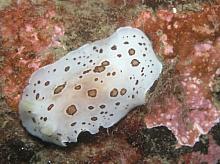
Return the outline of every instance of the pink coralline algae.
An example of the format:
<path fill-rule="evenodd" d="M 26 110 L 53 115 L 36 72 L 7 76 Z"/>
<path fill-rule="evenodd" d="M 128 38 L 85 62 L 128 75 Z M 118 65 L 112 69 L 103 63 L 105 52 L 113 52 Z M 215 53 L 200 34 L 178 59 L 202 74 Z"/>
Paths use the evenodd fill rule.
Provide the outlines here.
<path fill-rule="evenodd" d="M 186 163 L 191 163 L 195 164 L 206 163 L 211 164 L 218 163 L 219 161 L 220 148 L 218 144 L 216 144 L 216 143 L 212 136 L 210 134 L 209 137 L 209 143 L 208 152 L 203 154 L 203 153 L 198 152 L 194 152 L 183 155 L 182 155 L 180 159 Z"/>
<path fill-rule="evenodd" d="M 158 10 L 154 15 L 149 11 L 142 11 L 133 24 L 133 26 L 140 28 L 148 34 L 153 41 L 155 50 L 163 57 L 165 64 L 169 68 L 164 71 L 159 87 L 154 98 L 150 100 L 146 107 L 151 111 L 147 113 L 144 119 L 147 127 L 150 128 L 161 126 L 165 126 L 173 132 L 178 142 L 177 147 L 182 145 L 193 146 L 198 141 L 201 134 L 207 134 L 212 127 L 220 120 L 220 112 L 214 104 L 213 97 L 213 85 L 216 83 L 220 66 L 220 37 L 218 39 L 220 19 L 220 5 L 213 5 L 211 8 L 206 6 L 203 7 L 202 12 L 194 13 L 175 13 L 165 10 Z"/>
<path fill-rule="evenodd" d="M 40 5 L 44 5 L 45 11 L 42 10 L 41 6 L 34 5 L 29 1 L 21 1 L 12 5 L 12 6 L 1 11 L 0 12 L 1 19 L 0 20 L 0 31 L 3 50 L 2 48 L 1 50 L 4 57 L 3 63 L 3 67 L 0 71 L 0 75 L 4 83 L 2 91 L 6 101 L 9 106 L 16 110 L 21 93 L 25 85 L 26 80 L 28 79 L 31 73 L 39 68 L 44 65 L 52 62 L 53 58 L 49 49 L 51 47 L 55 47 L 62 46 L 60 42 L 59 38 L 64 35 L 64 29 L 62 23 L 54 20 L 56 13 L 54 4 L 49 2 L 45 2 Z"/>
<path fill-rule="evenodd" d="M 178 141 L 178 145 L 185 145 L 192 146 L 198 141 L 200 134 L 207 134 L 212 127 L 219 121 L 220 115 L 219 111 L 213 104 L 211 95 L 212 85 L 215 79 L 217 70 L 220 66 L 220 60 L 219 56 L 220 52 L 220 37 L 214 43 L 210 41 L 208 42 L 200 43 L 195 45 L 193 52 L 189 55 L 180 58 L 179 63 L 177 63 L 177 67 L 178 73 L 175 75 L 178 79 L 177 86 L 178 84 L 181 89 L 182 87 L 183 97 L 181 102 L 173 93 L 167 95 L 163 95 L 165 101 L 157 102 L 150 107 L 152 112 L 145 116 L 145 120 L 147 127 L 150 128 L 158 126 L 165 126 L 172 131 L 175 135 Z"/>

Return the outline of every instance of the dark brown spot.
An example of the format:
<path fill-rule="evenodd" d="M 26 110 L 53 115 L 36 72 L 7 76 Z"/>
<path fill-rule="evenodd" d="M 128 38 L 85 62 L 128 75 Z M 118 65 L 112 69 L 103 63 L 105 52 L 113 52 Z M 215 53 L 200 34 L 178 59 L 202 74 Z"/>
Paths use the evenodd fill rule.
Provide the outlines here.
<path fill-rule="evenodd" d="M 115 114 L 111 114 L 108 116 L 113 116 Z"/>
<path fill-rule="evenodd" d="M 137 85 L 139 81 L 137 80 L 136 79 L 135 85 Z"/>
<path fill-rule="evenodd" d="M 96 121 L 97 119 L 97 117 L 91 117 L 92 122 L 93 121 Z"/>
<path fill-rule="evenodd" d="M 115 46 L 114 44 L 111 48 L 112 50 L 116 50 L 117 48 L 116 44 Z"/>
<path fill-rule="evenodd" d="M 101 49 L 100 48 L 99 53 L 103 53 L 103 49 Z"/>
<path fill-rule="evenodd" d="M 129 44 L 129 42 L 125 41 L 124 44 Z"/>
<path fill-rule="evenodd" d="M 93 71 L 93 72 L 98 73 L 102 72 L 106 69 L 105 68 L 104 66 L 96 66 L 94 70 Z"/>
<path fill-rule="evenodd" d="M 33 90 L 33 93 L 36 93 L 36 90 Z"/>
<path fill-rule="evenodd" d="M 36 100 L 38 100 L 40 96 L 40 94 L 38 92 L 36 95 Z"/>
<path fill-rule="evenodd" d="M 33 117 L 32 116 L 32 120 L 35 124 L 36 123 L 36 119 Z"/>
<path fill-rule="evenodd" d="M 113 88 L 111 92 L 110 93 L 111 98 L 112 97 L 116 97 L 118 95 L 118 91 L 115 87 L 114 90 Z"/>
<path fill-rule="evenodd" d="M 123 87 L 120 91 L 120 95 L 122 95 L 122 96 L 128 91 L 124 88 Z"/>
<path fill-rule="evenodd" d="M 66 68 L 65 66 L 65 72 L 69 71 L 70 67 L 71 66 L 67 66 Z"/>
<path fill-rule="evenodd" d="M 75 105 L 71 105 L 66 109 L 66 113 L 69 115 L 74 115 L 77 111 L 77 109 Z"/>
<path fill-rule="evenodd" d="M 119 106 L 120 104 L 120 102 L 116 102 L 115 105 Z"/>
<path fill-rule="evenodd" d="M 112 74 L 109 72 L 108 71 L 107 76 L 110 76 Z"/>
<path fill-rule="evenodd" d="M 98 78 L 95 78 L 94 81 L 98 81 Z"/>
<path fill-rule="evenodd" d="M 111 63 L 108 61 L 104 61 L 100 64 L 103 66 L 107 66 Z"/>
<path fill-rule="evenodd" d="M 66 83 L 63 84 L 58 86 L 57 86 L 54 91 L 54 94 L 59 94 L 61 91 L 62 93 L 62 91 L 65 87 Z"/>
<path fill-rule="evenodd" d="M 51 83 L 48 81 L 47 81 L 45 82 L 45 86 L 47 86 Z"/>
<path fill-rule="evenodd" d="M 134 67 L 138 66 L 140 63 L 137 59 L 133 59 L 131 62 L 131 65 Z"/>
<path fill-rule="evenodd" d="M 100 105 L 100 108 L 103 109 L 105 108 L 105 105 Z"/>
<path fill-rule="evenodd" d="M 53 72 L 56 72 L 56 69 L 53 69 Z"/>
<path fill-rule="evenodd" d="M 45 118 L 42 120 L 47 121 L 47 117 L 43 117 Z"/>
<path fill-rule="evenodd" d="M 50 104 L 47 109 L 49 112 L 54 106 L 54 104 Z"/>
<path fill-rule="evenodd" d="M 70 124 L 72 125 L 70 126 L 75 126 L 76 124 L 76 122 L 74 122 Z"/>
<path fill-rule="evenodd" d="M 40 81 L 36 82 L 39 84 L 40 84 Z"/>
<path fill-rule="evenodd" d="M 81 85 L 77 85 L 73 88 L 76 90 L 80 90 L 81 89 Z"/>
<path fill-rule="evenodd" d="M 96 46 L 93 46 L 93 50 L 97 49 L 96 48 Z"/>
<path fill-rule="evenodd" d="M 131 50 L 130 48 L 128 52 L 130 56 L 134 55 L 135 53 L 135 51 L 132 47 Z"/>
<path fill-rule="evenodd" d="M 115 76 L 116 74 L 116 72 L 112 72 L 112 75 Z"/>
<path fill-rule="evenodd" d="M 91 110 L 95 108 L 92 106 L 88 106 L 88 110 L 89 109 Z"/>
<path fill-rule="evenodd" d="M 91 70 L 92 69 L 87 69 L 89 70 L 83 71 L 83 74 L 89 73 Z"/>
<path fill-rule="evenodd" d="M 97 93 L 97 90 L 95 89 L 90 89 L 92 90 L 88 90 L 88 96 L 91 97 L 96 97 Z"/>
<path fill-rule="evenodd" d="M 117 54 L 117 58 L 118 56 L 119 58 L 123 56 L 121 54 Z"/>

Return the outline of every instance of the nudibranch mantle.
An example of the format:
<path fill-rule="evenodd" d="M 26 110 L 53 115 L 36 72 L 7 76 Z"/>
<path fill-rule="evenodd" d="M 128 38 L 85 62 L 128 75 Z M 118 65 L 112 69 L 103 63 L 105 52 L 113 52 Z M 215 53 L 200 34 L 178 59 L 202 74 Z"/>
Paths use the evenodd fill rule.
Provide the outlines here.
<path fill-rule="evenodd" d="M 28 84 L 24 90 L 19 105 L 19 114 L 23 125 L 27 130 L 31 134 L 38 137 L 44 141 L 50 142 L 62 146 L 66 146 L 66 143 L 73 142 L 77 142 L 78 135 L 83 131 L 87 131 L 93 134 L 97 133 L 100 127 L 108 128 L 115 124 L 122 118 L 132 109 L 137 106 L 144 104 L 146 93 L 158 78 L 162 70 L 162 64 L 155 55 L 150 41 L 146 35 L 138 29 L 130 27 L 120 27 L 117 31 L 107 38 L 83 46 L 69 53 L 57 61 L 41 68 L 33 73 L 30 78 Z"/>

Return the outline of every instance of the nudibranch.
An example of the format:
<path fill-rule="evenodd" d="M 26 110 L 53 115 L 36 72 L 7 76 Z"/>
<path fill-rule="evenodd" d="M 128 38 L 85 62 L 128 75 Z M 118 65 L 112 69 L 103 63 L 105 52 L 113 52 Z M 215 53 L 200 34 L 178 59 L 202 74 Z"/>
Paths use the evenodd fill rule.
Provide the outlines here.
<path fill-rule="evenodd" d="M 150 41 L 146 35 L 138 29 L 130 27 L 120 27 L 117 31 L 107 38 L 83 46 L 69 53 L 54 63 L 43 67 L 33 73 L 30 78 L 28 84 L 24 90 L 19 105 L 19 114 L 23 125 L 27 130 L 31 134 L 38 137 L 44 141 L 50 142 L 64 147 L 68 142 L 77 142 L 78 135 L 83 131 L 87 131 L 93 134 L 97 133 L 100 127 L 108 128 L 115 124 L 126 115 L 134 107 L 145 104 L 146 93 L 158 78 L 162 70 L 162 64 L 155 55 Z"/>

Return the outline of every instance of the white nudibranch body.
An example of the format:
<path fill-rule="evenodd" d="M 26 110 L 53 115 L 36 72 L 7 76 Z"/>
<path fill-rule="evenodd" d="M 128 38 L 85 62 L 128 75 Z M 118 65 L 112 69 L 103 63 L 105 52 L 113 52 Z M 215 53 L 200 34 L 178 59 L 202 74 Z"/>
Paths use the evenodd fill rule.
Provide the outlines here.
<path fill-rule="evenodd" d="M 158 78 L 162 70 L 162 64 L 157 58 L 152 48 L 151 43 L 146 35 L 141 31 L 135 28 L 127 27 L 120 28 L 108 38 L 85 45 L 69 53 L 54 63 L 43 67 L 33 73 L 26 88 L 24 90 L 19 106 L 19 113 L 23 125 L 31 134 L 40 138 L 44 141 L 51 142 L 65 147 L 67 142 L 77 142 L 78 135 L 83 131 L 87 131 L 93 134 L 97 133 L 100 127 L 108 128 L 116 123 L 135 107 L 145 103 L 145 96 L 147 92 L 153 84 Z"/>

